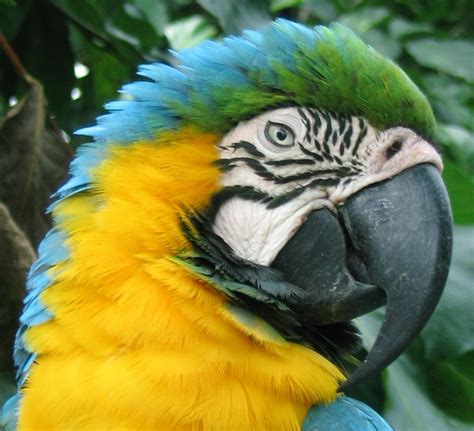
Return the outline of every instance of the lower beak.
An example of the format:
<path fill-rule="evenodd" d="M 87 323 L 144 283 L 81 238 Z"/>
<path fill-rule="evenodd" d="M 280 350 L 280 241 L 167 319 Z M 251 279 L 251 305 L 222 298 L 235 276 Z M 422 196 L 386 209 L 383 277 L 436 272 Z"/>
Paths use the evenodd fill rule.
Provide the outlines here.
<path fill-rule="evenodd" d="M 385 318 L 377 338 L 365 361 L 339 389 L 343 390 L 382 370 L 400 355 L 422 329 L 436 307 L 447 279 L 452 247 L 452 225 L 450 205 L 446 190 L 438 170 L 433 165 L 423 164 L 411 168 L 391 179 L 368 187 L 352 196 L 338 209 L 339 219 L 327 209 L 315 211 L 279 253 L 272 265 L 284 273 L 286 280 L 302 288 L 306 294 L 291 305 L 297 313 L 304 313 L 317 326 L 348 320 L 366 313 L 387 302 Z"/>

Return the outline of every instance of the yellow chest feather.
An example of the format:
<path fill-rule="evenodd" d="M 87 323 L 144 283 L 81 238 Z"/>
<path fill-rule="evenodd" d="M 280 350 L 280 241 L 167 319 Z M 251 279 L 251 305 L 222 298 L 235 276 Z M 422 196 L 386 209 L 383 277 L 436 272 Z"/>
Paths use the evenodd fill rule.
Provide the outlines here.
<path fill-rule="evenodd" d="M 94 170 L 93 191 L 70 197 L 57 205 L 54 215 L 56 225 L 66 233 L 70 258 L 49 271 L 54 283 L 43 292 L 42 301 L 54 315 L 53 320 L 29 329 L 25 336 L 29 348 L 39 355 L 24 389 L 19 422 L 20 429 L 102 429 L 279 430 L 298 429 L 310 405 L 334 400 L 336 387 L 343 377 L 335 366 L 315 352 L 303 346 L 281 340 L 267 340 L 239 324 L 230 314 L 226 300 L 211 286 L 195 277 L 173 260 L 173 256 L 189 247 L 178 223 L 188 210 L 203 208 L 219 186 L 219 173 L 212 163 L 217 157 L 214 147 L 218 136 L 199 134 L 189 130 L 152 142 L 138 142 L 130 147 L 111 147 L 109 158 Z"/>

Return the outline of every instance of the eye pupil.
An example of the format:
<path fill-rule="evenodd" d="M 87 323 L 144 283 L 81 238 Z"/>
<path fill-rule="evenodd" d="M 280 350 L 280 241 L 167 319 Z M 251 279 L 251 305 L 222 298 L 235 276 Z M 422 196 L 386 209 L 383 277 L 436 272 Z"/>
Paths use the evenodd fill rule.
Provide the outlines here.
<path fill-rule="evenodd" d="M 280 128 L 277 132 L 276 135 L 277 139 L 284 141 L 287 137 L 288 135 L 286 131 L 285 130 Z"/>

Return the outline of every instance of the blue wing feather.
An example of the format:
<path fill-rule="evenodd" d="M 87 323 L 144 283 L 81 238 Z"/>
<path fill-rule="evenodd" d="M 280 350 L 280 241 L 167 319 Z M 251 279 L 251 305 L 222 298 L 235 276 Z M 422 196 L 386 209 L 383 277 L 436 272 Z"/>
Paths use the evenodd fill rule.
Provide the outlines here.
<path fill-rule="evenodd" d="M 30 269 L 26 285 L 27 294 L 24 300 L 24 308 L 20 318 L 20 327 L 16 335 L 14 347 L 14 357 L 17 370 L 17 386 L 19 390 L 24 385 L 30 369 L 37 357 L 36 353 L 31 352 L 23 338 L 24 334 L 28 328 L 44 323 L 52 319 L 53 315 L 41 301 L 41 293 L 51 285 L 54 281 L 49 271 L 55 265 L 68 259 L 69 251 L 66 245 L 66 234 L 58 229 L 52 228 L 42 241 L 38 251 L 39 257 Z M 19 392 L 4 404 L 0 420 L 0 429 L 15 430 L 18 406 L 21 396 Z"/>
<path fill-rule="evenodd" d="M 376 412 L 364 403 L 348 397 L 338 397 L 335 401 L 328 405 L 322 405 L 314 406 L 308 413 L 302 427 L 302 431 L 394 431 L 394 429 Z"/>

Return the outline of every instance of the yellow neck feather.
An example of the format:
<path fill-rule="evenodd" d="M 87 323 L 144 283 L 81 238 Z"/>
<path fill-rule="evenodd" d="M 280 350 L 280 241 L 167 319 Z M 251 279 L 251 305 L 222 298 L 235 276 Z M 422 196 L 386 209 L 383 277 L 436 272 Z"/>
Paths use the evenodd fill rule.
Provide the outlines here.
<path fill-rule="evenodd" d="M 39 353 L 39 359 L 33 367 L 24 396 L 20 414 L 20 428 L 41 428 L 192 429 L 196 430 L 247 429 L 298 429 L 310 405 L 334 400 L 336 387 L 343 377 L 335 366 L 315 352 L 303 346 L 281 340 L 269 340 L 235 320 L 224 298 L 212 287 L 175 263 L 174 254 L 189 248 L 178 223 L 188 210 L 203 208 L 219 186 L 219 173 L 212 163 L 217 157 L 214 147 L 220 137 L 187 130 L 178 134 L 168 135 L 155 142 L 138 142 L 128 147 L 113 147 L 107 160 L 93 172 L 95 180 L 93 191 L 68 198 L 56 207 L 54 216 L 57 226 L 67 233 L 71 259 L 51 269 L 50 274 L 55 281 L 42 295 L 42 299 L 55 316 L 54 320 L 27 330 L 26 339 L 31 350 Z"/>

